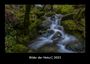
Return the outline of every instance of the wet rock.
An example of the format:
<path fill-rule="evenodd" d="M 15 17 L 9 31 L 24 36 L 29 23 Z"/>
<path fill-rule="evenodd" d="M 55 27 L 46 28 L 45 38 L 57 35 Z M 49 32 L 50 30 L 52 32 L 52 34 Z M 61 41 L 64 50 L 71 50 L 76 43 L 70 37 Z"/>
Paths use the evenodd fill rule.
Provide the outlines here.
<path fill-rule="evenodd" d="M 54 15 L 50 17 L 50 20 L 55 21 L 55 16 Z"/>
<path fill-rule="evenodd" d="M 48 33 L 53 34 L 54 32 L 54 30 L 48 30 Z"/>
<path fill-rule="evenodd" d="M 55 44 L 47 44 L 49 45 L 45 45 L 37 50 L 38 53 L 57 53 L 57 48 Z"/>
<path fill-rule="evenodd" d="M 64 30 L 63 26 L 58 26 L 57 29 L 64 31 Z"/>
<path fill-rule="evenodd" d="M 48 29 L 49 28 L 51 23 L 47 21 L 46 21 L 44 22 L 43 22 L 41 26 L 45 28 L 43 29 Z"/>
<path fill-rule="evenodd" d="M 52 30 L 47 30 L 47 32 L 42 36 L 47 37 L 48 37 L 55 32 Z"/>
<path fill-rule="evenodd" d="M 81 43 L 76 41 L 76 43 L 74 40 L 74 43 L 67 44 L 66 47 L 67 49 L 79 52 L 84 52 L 85 51 L 85 47 L 84 44 Z"/>
<path fill-rule="evenodd" d="M 60 40 L 61 36 L 61 35 L 58 31 L 52 38 L 52 39 L 54 42 L 58 42 Z"/>

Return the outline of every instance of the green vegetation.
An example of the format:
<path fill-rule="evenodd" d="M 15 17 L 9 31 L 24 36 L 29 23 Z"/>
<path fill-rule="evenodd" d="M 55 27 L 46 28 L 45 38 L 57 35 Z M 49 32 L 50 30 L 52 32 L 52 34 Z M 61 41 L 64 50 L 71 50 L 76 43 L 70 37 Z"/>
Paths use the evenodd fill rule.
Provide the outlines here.
<path fill-rule="evenodd" d="M 85 5 L 44 5 L 43 7 L 39 7 L 34 5 L 5 5 L 5 51 L 8 53 L 31 53 L 33 52 L 32 49 L 28 48 L 28 44 L 32 43 L 30 42 L 32 41 L 37 38 L 37 37 L 41 35 L 40 31 L 42 32 L 46 31 L 45 27 L 42 26 L 42 24 L 45 19 L 43 16 L 51 16 L 55 14 L 61 14 L 66 15 L 68 16 L 63 17 L 66 18 L 62 20 L 62 23 L 61 23 L 64 28 L 65 32 L 71 34 L 75 36 L 79 39 L 81 40 L 79 41 L 85 40 Z M 47 52 L 46 49 L 48 49 L 48 47 L 45 47 L 41 49 L 41 53 L 43 51 Z M 54 49 L 56 48 L 52 47 L 51 47 L 48 52 L 50 51 L 52 52 L 56 51 Z M 47 20 L 45 24 L 49 22 Z M 67 14 L 71 14 L 69 15 Z M 72 47 L 74 47 L 73 45 Z"/>

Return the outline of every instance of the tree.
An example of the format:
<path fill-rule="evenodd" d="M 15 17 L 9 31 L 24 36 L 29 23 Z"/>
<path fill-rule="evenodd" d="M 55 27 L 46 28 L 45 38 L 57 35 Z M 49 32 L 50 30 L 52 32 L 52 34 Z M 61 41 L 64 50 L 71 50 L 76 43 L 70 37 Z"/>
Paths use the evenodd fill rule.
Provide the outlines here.
<path fill-rule="evenodd" d="M 50 10 L 53 12 L 54 11 L 53 6 L 52 4 Z"/>
<path fill-rule="evenodd" d="M 24 35 L 29 34 L 29 16 L 31 5 L 27 5 L 25 6 L 25 10 L 24 23 L 24 28 L 25 32 L 24 30 Z"/>

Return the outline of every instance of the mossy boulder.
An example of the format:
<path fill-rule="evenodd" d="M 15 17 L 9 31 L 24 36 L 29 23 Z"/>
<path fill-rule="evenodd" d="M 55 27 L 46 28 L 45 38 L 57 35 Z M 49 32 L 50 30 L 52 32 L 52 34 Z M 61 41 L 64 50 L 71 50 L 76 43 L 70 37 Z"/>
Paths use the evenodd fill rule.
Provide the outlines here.
<path fill-rule="evenodd" d="M 73 30 L 77 30 L 77 28 L 78 28 L 76 23 L 74 22 L 76 21 L 70 20 L 64 20 L 66 21 L 62 21 L 62 25 L 63 25 L 66 31 Z"/>
<path fill-rule="evenodd" d="M 75 51 L 79 53 L 84 52 L 85 52 L 85 45 L 84 47 L 85 44 L 78 42 L 74 43 L 71 43 L 66 45 L 66 47 L 67 49 Z"/>
<path fill-rule="evenodd" d="M 80 21 L 81 24 L 77 24 L 77 22 L 73 20 L 64 20 L 64 21 L 62 21 L 62 25 L 63 25 L 64 29 L 66 32 L 75 36 L 81 40 L 82 38 L 85 38 L 85 34 L 84 33 L 85 33 L 85 26 L 82 26 L 83 24 L 81 23 L 81 21 Z M 82 24 L 82 25 L 81 25 Z"/>
<path fill-rule="evenodd" d="M 60 13 L 65 14 L 71 13 L 75 10 L 72 9 L 74 9 L 72 5 L 58 5 L 60 6 L 54 5 L 54 9 L 56 10 L 56 13 L 62 14 Z"/>

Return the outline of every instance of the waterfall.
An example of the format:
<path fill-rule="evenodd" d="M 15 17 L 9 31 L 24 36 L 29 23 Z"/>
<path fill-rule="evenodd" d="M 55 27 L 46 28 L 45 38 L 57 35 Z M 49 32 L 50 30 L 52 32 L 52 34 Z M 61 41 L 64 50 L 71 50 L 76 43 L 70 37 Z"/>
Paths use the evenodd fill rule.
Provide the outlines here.
<path fill-rule="evenodd" d="M 54 32 L 52 33 L 48 33 L 48 32 L 43 35 L 40 37 L 38 37 L 38 39 L 36 41 L 29 45 L 29 47 L 33 49 L 37 49 L 41 47 L 46 44 L 50 44 L 55 42 L 52 41 L 54 40 L 53 38 L 57 33 L 61 36 L 59 37 L 55 37 L 60 39 L 58 42 L 56 46 L 58 47 L 58 52 L 63 53 L 74 53 L 74 51 L 68 50 L 66 49 L 65 44 L 69 43 L 68 42 L 76 40 L 76 38 L 72 36 L 67 35 L 64 31 L 63 25 L 62 27 L 61 24 L 61 20 L 63 16 L 64 15 L 58 14 L 54 14 L 56 15 L 51 16 L 49 20 L 50 20 L 51 24 L 50 25 L 50 29 L 49 27 L 48 31 L 52 30 Z M 61 39 L 59 38 L 63 38 Z M 47 19 L 48 19 L 48 18 L 47 17 Z"/>

